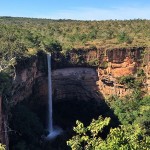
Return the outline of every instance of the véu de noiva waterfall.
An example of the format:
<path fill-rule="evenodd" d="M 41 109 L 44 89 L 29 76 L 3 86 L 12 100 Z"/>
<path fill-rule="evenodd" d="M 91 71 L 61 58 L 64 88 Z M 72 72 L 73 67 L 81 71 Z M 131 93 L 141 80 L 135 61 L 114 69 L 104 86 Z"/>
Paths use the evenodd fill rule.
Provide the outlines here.
<path fill-rule="evenodd" d="M 49 133 L 47 137 L 47 139 L 51 139 L 56 137 L 57 136 L 61 133 L 62 133 L 62 130 L 61 129 L 57 127 L 57 128 L 55 127 L 54 129 L 53 124 L 53 119 L 52 112 L 53 114 L 52 102 L 52 85 L 51 70 L 51 53 L 48 53 L 47 55 L 48 71 L 48 129 Z"/>
<path fill-rule="evenodd" d="M 48 129 L 49 133 L 52 133 L 53 131 L 53 125 L 52 110 L 52 87 L 51 72 L 51 54 L 47 54 L 48 69 Z"/>

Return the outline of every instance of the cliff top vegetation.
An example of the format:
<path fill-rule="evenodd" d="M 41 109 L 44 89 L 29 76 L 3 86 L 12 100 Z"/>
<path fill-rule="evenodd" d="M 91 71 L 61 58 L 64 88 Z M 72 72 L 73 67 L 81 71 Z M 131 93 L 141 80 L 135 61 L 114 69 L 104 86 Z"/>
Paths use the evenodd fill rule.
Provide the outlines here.
<path fill-rule="evenodd" d="M 52 50 L 61 50 L 64 52 L 68 51 L 74 48 L 78 49 L 79 47 L 84 49 L 89 48 L 106 48 L 135 47 L 142 46 L 146 47 L 150 46 L 150 27 L 149 29 L 150 24 L 150 20 L 123 20 L 125 21 L 119 20 L 95 21 L 63 20 L 38 19 L 32 18 L 28 18 L 0 17 L 0 71 L 9 65 L 13 64 L 15 59 L 24 56 L 29 56 L 35 54 L 39 49 Z"/>

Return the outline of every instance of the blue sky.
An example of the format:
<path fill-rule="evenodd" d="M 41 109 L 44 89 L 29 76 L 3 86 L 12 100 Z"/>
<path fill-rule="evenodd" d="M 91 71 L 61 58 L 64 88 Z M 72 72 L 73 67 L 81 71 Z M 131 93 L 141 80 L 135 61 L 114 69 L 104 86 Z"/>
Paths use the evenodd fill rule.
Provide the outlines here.
<path fill-rule="evenodd" d="M 41 18 L 60 19 L 68 19 L 87 20 L 97 20 L 118 19 L 139 19 L 137 18 L 144 19 L 150 19 L 150 0 L 98 0 L 2 0 L 0 4 L 0 16 L 6 16 L 27 17 Z"/>

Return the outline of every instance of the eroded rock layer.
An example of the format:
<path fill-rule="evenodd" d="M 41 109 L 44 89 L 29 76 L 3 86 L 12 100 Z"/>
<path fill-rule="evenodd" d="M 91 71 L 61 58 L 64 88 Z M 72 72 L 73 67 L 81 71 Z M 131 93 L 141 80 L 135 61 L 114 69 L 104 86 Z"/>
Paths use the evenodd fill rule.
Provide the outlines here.
<path fill-rule="evenodd" d="M 64 99 L 70 100 L 73 99 L 83 100 L 94 99 L 98 100 L 111 95 L 125 96 L 127 94 L 133 92 L 125 86 L 118 83 L 118 77 L 130 75 L 135 75 L 138 68 L 144 69 L 146 75 L 145 86 L 148 92 L 150 92 L 150 60 L 148 55 L 144 58 L 146 61 L 143 67 L 142 64 L 142 55 L 145 49 L 145 47 L 133 48 L 120 48 L 108 50 L 104 49 L 90 49 L 86 50 L 82 49 L 77 50 L 73 49 L 72 51 L 68 53 L 64 56 L 60 53 L 61 54 L 52 54 L 52 69 L 53 67 L 52 73 L 53 95 L 54 100 L 57 101 Z M 9 96 L 12 105 L 16 104 L 19 102 L 32 96 L 34 96 L 36 101 L 41 105 L 47 103 L 47 63 L 46 54 L 42 53 L 32 57 L 31 58 L 27 58 L 17 61 L 17 65 L 15 67 L 15 74 L 13 78 L 12 84 L 12 88 Z M 4 135 L 0 134 L 0 139 L 5 139 Z M 0 113 L 2 113 L 2 106 L 0 109 Z M 2 127 L 1 122 L 0 127 L 2 133 Z M 0 117 L 0 121 L 2 122 L 2 117 Z"/>
<path fill-rule="evenodd" d="M 98 78 L 96 70 L 91 68 L 66 68 L 64 69 L 57 69 L 52 72 L 53 85 L 54 95 L 54 99 L 57 100 L 65 99 L 69 100 L 70 99 L 84 100 L 93 99 L 91 98 L 97 99 L 99 98 L 98 91 L 98 87 L 96 84 Z"/>

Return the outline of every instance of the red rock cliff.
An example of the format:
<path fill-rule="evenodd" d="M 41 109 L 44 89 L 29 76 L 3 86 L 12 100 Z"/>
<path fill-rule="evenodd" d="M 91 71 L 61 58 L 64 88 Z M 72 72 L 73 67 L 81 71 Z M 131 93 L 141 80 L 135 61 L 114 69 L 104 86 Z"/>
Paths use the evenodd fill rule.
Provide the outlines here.
<path fill-rule="evenodd" d="M 69 53 L 67 53 L 65 57 L 59 54 L 53 56 L 52 67 L 54 72 L 52 81 L 53 80 L 55 91 L 53 91 L 56 96 L 56 100 L 64 97 L 68 97 L 73 96 L 69 93 L 73 93 L 75 96 L 84 98 L 83 95 L 91 97 L 91 96 L 95 97 L 97 96 L 96 92 L 100 93 L 105 97 L 112 95 L 124 96 L 132 92 L 123 85 L 120 85 L 117 81 L 117 77 L 125 76 L 130 74 L 134 74 L 140 65 L 141 61 L 141 54 L 145 48 L 121 48 L 108 50 L 102 49 L 91 49 L 85 50 L 81 49 L 77 50 L 73 50 Z M 14 104 L 18 103 L 18 102 L 28 98 L 30 96 L 36 94 L 35 92 L 38 91 L 38 95 L 42 97 L 47 97 L 47 73 L 45 68 L 47 68 L 47 64 L 46 55 L 42 53 L 42 55 L 35 56 L 18 61 L 18 62 L 15 68 L 15 74 L 14 79 L 12 83 L 11 100 Z M 67 68 L 72 66 L 72 72 L 67 76 L 70 80 L 67 80 L 65 75 L 62 76 L 61 74 L 55 72 L 56 69 L 61 68 Z M 148 91 L 150 91 L 150 82 L 149 78 L 150 74 L 149 61 L 148 59 L 145 69 L 147 76 L 147 83 Z M 1 122 L 4 122 L 2 116 L 2 107 L 0 102 L 0 121 L 1 140 L 7 138 L 2 134 L 3 128 Z M 94 70 L 90 71 L 91 69 L 87 71 L 89 75 L 88 77 L 85 70 L 79 69 L 73 70 L 74 67 L 87 67 L 94 68 Z M 78 92 L 75 92 L 77 85 L 72 85 L 72 80 L 77 82 L 74 84 L 79 84 L 78 89 L 77 87 Z M 67 83 L 66 87 L 65 79 Z M 79 83 L 81 80 L 82 84 Z"/>
<path fill-rule="evenodd" d="M 107 65 L 105 68 L 99 67 L 98 70 L 99 79 L 98 84 L 99 84 L 99 88 L 101 92 L 104 96 L 105 97 L 112 95 L 124 96 L 130 93 L 131 91 L 123 85 L 119 84 L 117 80 L 118 76 L 119 77 L 130 75 L 134 75 L 135 74 L 137 69 L 140 65 L 141 61 L 141 54 L 144 50 L 144 48 L 132 48 L 128 49 L 122 48 L 120 49 L 116 49 L 108 50 L 107 49 L 106 54 L 103 60 Z"/>

